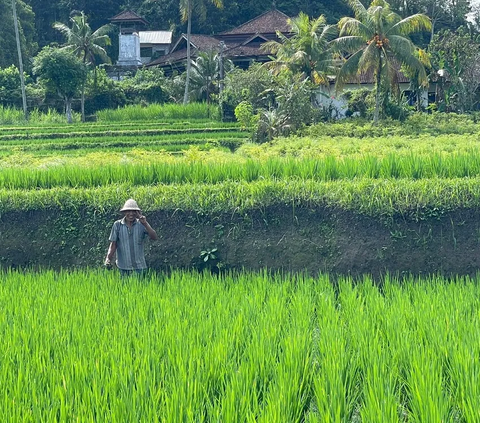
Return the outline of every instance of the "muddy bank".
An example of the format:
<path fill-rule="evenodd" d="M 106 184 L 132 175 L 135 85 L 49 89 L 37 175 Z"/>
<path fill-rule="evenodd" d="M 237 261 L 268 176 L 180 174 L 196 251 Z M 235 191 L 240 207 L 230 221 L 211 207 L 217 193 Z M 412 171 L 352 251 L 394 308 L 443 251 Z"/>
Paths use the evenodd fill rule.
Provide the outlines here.
<path fill-rule="evenodd" d="M 375 276 L 388 272 L 420 275 L 439 272 L 445 274 L 474 275 L 480 264 L 480 218 L 478 210 L 458 210 L 442 217 L 418 222 L 397 218 L 386 222 L 342 210 L 320 208 L 275 206 L 261 210 L 212 216 L 179 211 L 156 211 L 147 214 L 148 220 L 160 235 L 160 240 L 147 244 L 147 261 L 152 268 L 159 270 L 174 268 L 211 268 L 215 271 L 241 268 L 256 270 L 265 268 L 295 272 L 305 271 L 311 274 L 322 272 L 354 275 L 371 274 Z M 108 246 L 108 237 L 111 225 L 118 216 L 114 213 L 96 213 L 86 210 L 43 210 L 30 212 L 4 213 L 0 219 L 0 237 L 2 241 L 1 268 L 24 268 L 49 267 L 57 269 L 101 266 Z"/>

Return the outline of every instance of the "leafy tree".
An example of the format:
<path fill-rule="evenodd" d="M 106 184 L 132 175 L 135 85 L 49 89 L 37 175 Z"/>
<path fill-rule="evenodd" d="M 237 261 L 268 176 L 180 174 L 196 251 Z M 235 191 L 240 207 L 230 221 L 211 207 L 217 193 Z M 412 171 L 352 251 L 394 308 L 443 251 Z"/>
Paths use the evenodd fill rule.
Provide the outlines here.
<path fill-rule="evenodd" d="M 399 15 L 391 11 L 388 3 L 383 0 L 373 0 L 368 10 L 359 0 L 348 0 L 354 11 L 356 18 L 346 17 L 339 20 L 340 37 L 333 41 L 338 52 L 345 52 L 349 53 L 338 73 L 336 83 L 338 89 L 357 75 L 370 72 L 374 75 L 376 100 L 375 100 L 374 123 L 378 122 L 382 105 L 382 88 L 385 92 L 390 87 L 396 88 L 396 84 L 399 65 L 417 75 L 419 83 L 425 86 L 428 82 L 425 67 L 416 54 L 417 48 L 408 37 L 412 33 L 424 30 L 430 30 L 430 20 L 426 15 L 416 14 L 402 19 Z"/>
<path fill-rule="evenodd" d="M 85 86 L 85 111 L 87 114 L 91 114 L 103 109 L 112 109 L 124 106 L 127 101 L 125 93 L 122 86 L 123 81 L 119 82 L 115 81 L 109 77 L 104 69 L 100 68 L 97 72 L 95 77 L 90 71 Z"/>
<path fill-rule="evenodd" d="M 85 64 L 71 52 L 57 48 L 45 47 L 40 52 L 35 58 L 33 71 L 39 77 L 39 81 L 44 84 L 47 91 L 56 93 L 64 100 L 66 117 L 68 123 L 72 123 L 72 100 L 78 93 L 80 89 L 85 83 L 87 75 L 87 70 Z"/>
<path fill-rule="evenodd" d="M 235 68 L 225 76 L 225 86 L 220 97 L 220 101 L 222 108 L 223 118 L 228 119 L 233 118 L 234 109 L 243 101 L 252 104 L 254 114 L 260 109 L 267 109 L 271 107 L 273 98 L 268 98 L 263 94 L 274 84 L 272 75 L 261 63 L 253 63 L 246 71 L 239 68 Z"/>
<path fill-rule="evenodd" d="M 446 30 L 441 31 L 435 35 L 428 49 L 434 71 L 431 78 L 437 81 L 437 104 L 440 111 L 452 111 L 461 112 L 475 110 L 478 106 L 478 90 L 480 86 L 480 36 L 473 36 L 464 29 L 460 28 L 457 32 Z"/>
<path fill-rule="evenodd" d="M 284 133 L 298 130 L 304 126 L 314 123 L 321 112 L 310 100 L 313 96 L 316 87 L 306 78 L 299 74 L 284 73 L 275 77 L 273 83 L 270 88 L 265 91 L 263 95 L 272 100 L 269 110 L 276 110 L 274 116 L 283 118 L 279 120 L 284 123 L 282 131 Z M 262 121 L 264 128 L 266 123 L 265 117 L 268 116 L 263 113 Z"/>
<path fill-rule="evenodd" d="M 162 103 L 167 102 L 170 98 L 170 86 L 172 83 L 171 79 L 166 78 L 162 69 L 158 68 L 149 68 L 145 69 L 139 69 L 134 76 L 123 79 L 119 84 L 125 93 L 127 99 L 131 102 L 140 103 L 138 102 L 151 103 Z"/>
<path fill-rule="evenodd" d="M 0 102 L 3 106 L 18 107 L 22 107 L 22 97 L 19 71 L 17 67 L 12 64 L 9 68 L 0 69 Z M 26 81 L 29 82 L 29 78 L 26 74 L 25 77 Z"/>
<path fill-rule="evenodd" d="M 281 42 L 273 40 L 263 44 L 262 49 L 269 51 L 276 55 L 276 60 L 270 63 L 271 67 L 281 70 L 285 68 L 290 70 L 294 73 L 301 73 L 314 84 L 328 84 L 328 75 L 335 74 L 335 69 L 333 65 L 333 57 L 329 47 L 329 42 L 333 39 L 336 32 L 336 28 L 326 24 L 325 16 L 321 16 L 316 19 L 311 19 L 305 13 L 301 12 L 296 18 L 288 19 L 289 24 L 293 35 L 287 36 L 279 32 L 277 34 Z"/>
<path fill-rule="evenodd" d="M 71 52 L 78 57 L 88 66 L 92 66 L 96 74 L 96 57 L 100 57 L 103 62 L 110 63 L 110 59 L 104 47 L 110 44 L 110 39 L 107 34 L 111 29 L 109 25 L 105 25 L 93 32 L 88 24 L 86 15 L 82 11 L 80 13 L 71 17 L 70 20 L 72 27 L 71 28 L 64 24 L 58 22 L 54 23 L 53 27 L 62 33 L 66 37 L 67 41 L 63 49 Z M 81 109 L 82 121 L 85 121 L 85 87 L 82 87 L 81 100 Z"/>
<path fill-rule="evenodd" d="M 191 69 L 191 48 L 190 44 L 191 36 L 191 27 L 192 15 L 195 11 L 201 20 L 205 20 L 206 16 L 206 9 L 204 0 L 180 0 L 180 11 L 183 22 L 187 21 L 187 59 L 185 87 L 184 104 L 187 104 L 189 101 L 189 85 Z M 220 8 L 223 4 L 222 0 L 210 0 L 214 5 Z"/>
<path fill-rule="evenodd" d="M 0 0 L 0 20 L 2 23 L 2 28 L 0 32 L 0 44 L 2 47 L 0 50 L 0 67 L 8 67 L 13 64 L 19 67 L 12 9 L 12 4 L 11 0 Z M 31 8 L 21 0 L 16 0 L 15 5 L 17 16 L 20 43 L 22 52 L 25 57 L 32 57 L 35 53 L 37 49 L 37 45 L 35 41 L 36 36 L 34 24 L 34 15 Z"/>

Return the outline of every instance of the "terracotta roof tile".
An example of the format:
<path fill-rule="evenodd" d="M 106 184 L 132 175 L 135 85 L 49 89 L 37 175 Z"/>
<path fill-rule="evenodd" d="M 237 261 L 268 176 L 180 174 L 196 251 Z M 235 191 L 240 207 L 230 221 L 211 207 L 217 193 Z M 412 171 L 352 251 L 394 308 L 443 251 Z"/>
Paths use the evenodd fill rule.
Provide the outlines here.
<path fill-rule="evenodd" d="M 275 9 L 273 9 L 229 31 L 224 32 L 218 35 L 248 34 L 263 33 L 275 33 L 277 30 L 283 33 L 289 33 L 291 29 L 287 21 L 289 17 L 283 13 Z"/>

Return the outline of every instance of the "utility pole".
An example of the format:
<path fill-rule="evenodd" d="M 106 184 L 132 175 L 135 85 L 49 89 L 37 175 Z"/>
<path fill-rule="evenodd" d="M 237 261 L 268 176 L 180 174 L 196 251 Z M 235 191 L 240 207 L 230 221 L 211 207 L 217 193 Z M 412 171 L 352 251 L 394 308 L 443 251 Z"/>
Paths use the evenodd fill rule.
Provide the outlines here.
<path fill-rule="evenodd" d="M 12 0 L 12 6 L 14 25 L 15 34 L 19 64 L 19 68 L 21 87 L 23 108 L 24 114 L 26 121 L 28 118 L 27 103 L 26 98 L 25 83 L 24 76 L 22 55 L 20 41 L 19 33 L 17 16 L 16 9 L 16 0 Z"/>

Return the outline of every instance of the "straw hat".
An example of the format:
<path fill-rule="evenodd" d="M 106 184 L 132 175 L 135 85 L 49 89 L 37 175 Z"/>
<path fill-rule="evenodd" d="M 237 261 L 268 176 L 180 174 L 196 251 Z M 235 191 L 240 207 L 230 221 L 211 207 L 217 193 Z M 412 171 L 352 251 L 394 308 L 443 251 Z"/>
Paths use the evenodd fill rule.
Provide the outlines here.
<path fill-rule="evenodd" d="M 122 209 L 120 209 L 121 212 L 133 210 L 138 211 L 140 211 L 140 209 L 137 203 L 134 199 L 128 199 L 125 203 Z"/>

